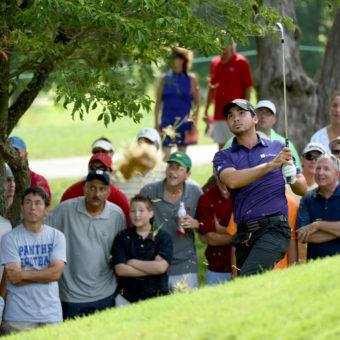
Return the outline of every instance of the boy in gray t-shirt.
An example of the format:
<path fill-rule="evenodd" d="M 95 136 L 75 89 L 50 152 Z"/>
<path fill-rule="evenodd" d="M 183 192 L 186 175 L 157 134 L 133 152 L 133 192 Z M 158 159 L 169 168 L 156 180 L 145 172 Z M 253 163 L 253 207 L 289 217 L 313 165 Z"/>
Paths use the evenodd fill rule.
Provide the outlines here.
<path fill-rule="evenodd" d="M 8 334 L 19 331 L 26 331 L 50 323 L 57 323 L 62 321 L 62 311 L 57 282 L 62 274 L 66 260 L 66 243 L 63 233 L 41 222 L 48 211 L 49 198 L 44 190 L 39 187 L 31 187 L 25 191 L 22 201 L 23 223 L 18 226 L 4 236 L 1 242 L 1 261 L 5 268 L 3 279 L 7 279 L 7 295 L 2 328 L 2 334 Z"/>

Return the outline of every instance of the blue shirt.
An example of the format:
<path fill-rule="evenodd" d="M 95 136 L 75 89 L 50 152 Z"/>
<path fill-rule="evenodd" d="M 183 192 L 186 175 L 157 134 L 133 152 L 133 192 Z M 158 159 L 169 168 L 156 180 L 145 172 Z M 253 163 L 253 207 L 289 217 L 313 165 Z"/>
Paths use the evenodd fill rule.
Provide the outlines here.
<path fill-rule="evenodd" d="M 282 173 L 281 167 L 269 171 L 270 172 L 244 187 L 232 190 L 228 188 L 233 201 L 233 205 L 234 219 L 237 224 L 246 223 L 275 215 L 288 215 L 288 210 L 287 201 L 285 195 L 285 182 Z M 280 152 L 285 145 L 281 142 L 262 139 L 259 137 L 258 142 L 253 148 L 249 149 L 247 147 L 238 144 L 235 137 L 231 148 L 219 151 L 215 155 L 213 162 L 218 175 L 226 168 L 234 168 L 237 170 L 251 168 L 264 163 L 267 163 L 275 158 Z M 298 167 L 296 172 L 300 173 Z"/>
<path fill-rule="evenodd" d="M 340 183 L 331 197 L 326 198 L 319 193 L 319 187 L 308 192 L 301 200 L 298 213 L 296 229 L 298 229 L 311 223 L 317 220 L 330 221 L 340 221 Z M 331 256 L 340 253 L 340 238 L 331 241 L 318 244 L 308 243 L 307 250 L 307 259 L 315 259 L 319 257 Z"/>

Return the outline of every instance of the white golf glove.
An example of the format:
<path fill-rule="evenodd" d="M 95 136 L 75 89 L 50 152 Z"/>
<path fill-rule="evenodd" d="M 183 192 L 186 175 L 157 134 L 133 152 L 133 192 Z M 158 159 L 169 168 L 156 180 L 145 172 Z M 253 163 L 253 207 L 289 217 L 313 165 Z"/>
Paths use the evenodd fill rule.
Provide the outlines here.
<path fill-rule="evenodd" d="M 286 184 L 291 184 L 295 183 L 296 179 L 296 168 L 294 164 L 291 165 L 287 164 L 283 164 L 282 167 L 282 174 L 286 183 Z M 289 183 L 287 181 L 287 180 L 288 176 L 290 180 Z"/>

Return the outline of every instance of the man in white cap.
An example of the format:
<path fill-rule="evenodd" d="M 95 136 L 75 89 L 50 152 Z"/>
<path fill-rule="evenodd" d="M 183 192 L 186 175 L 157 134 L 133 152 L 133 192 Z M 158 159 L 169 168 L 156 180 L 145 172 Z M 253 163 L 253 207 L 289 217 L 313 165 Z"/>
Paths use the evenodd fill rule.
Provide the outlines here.
<path fill-rule="evenodd" d="M 101 137 L 93 142 L 92 147 L 92 154 L 95 154 L 100 152 L 108 154 L 111 158 L 113 157 L 114 153 L 114 148 L 111 141 L 105 137 Z"/>
<path fill-rule="evenodd" d="M 331 149 L 331 153 L 339 159 L 340 159 L 340 136 L 339 136 L 334 139 L 330 141 L 329 146 L 330 151 Z"/>
<path fill-rule="evenodd" d="M 273 127 L 276 123 L 277 120 L 276 115 L 277 115 L 276 108 L 274 103 L 268 100 L 260 100 L 255 107 L 255 111 L 258 118 L 258 122 L 256 128 L 257 131 L 260 131 L 266 134 L 269 140 L 277 140 L 285 143 L 285 138 L 282 136 L 276 133 Z M 292 142 L 289 140 L 289 146 L 295 159 L 297 165 L 301 170 L 301 163 L 297 152 Z M 229 139 L 224 148 L 229 148 L 232 144 L 233 137 Z"/>
<path fill-rule="evenodd" d="M 113 179 L 115 186 L 125 194 L 128 199 L 130 199 L 140 192 L 141 188 L 147 184 L 162 180 L 164 179 L 165 175 L 166 164 L 162 162 L 160 157 L 158 157 L 158 161 L 152 169 L 143 171 L 139 170 L 135 171 L 130 178 L 124 180 L 122 173 L 115 169 Z M 143 128 L 138 131 L 137 137 L 137 142 L 140 144 L 144 143 L 155 146 L 155 153 L 159 151 L 160 143 L 161 142 L 159 133 L 155 129 L 151 128 Z"/>

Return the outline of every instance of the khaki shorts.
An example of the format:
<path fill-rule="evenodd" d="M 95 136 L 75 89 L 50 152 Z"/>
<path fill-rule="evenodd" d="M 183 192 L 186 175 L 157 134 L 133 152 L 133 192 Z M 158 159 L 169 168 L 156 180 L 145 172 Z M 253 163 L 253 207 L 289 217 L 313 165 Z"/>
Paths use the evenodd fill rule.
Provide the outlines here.
<path fill-rule="evenodd" d="M 12 333 L 21 332 L 26 332 L 32 329 L 45 326 L 49 324 L 55 324 L 53 323 L 41 323 L 27 322 L 13 321 L 9 321 L 3 320 L 1 326 L 1 335 L 7 335 Z"/>
<path fill-rule="evenodd" d="M 213 122 L 213 126 L 214 142 L 218 143 L 219 144 L 223 144 L 223 145 L 232 137 L 234 137 L 234 134 L 231 132 L 230 131 L 226 120 L 218 120 Z"/>

